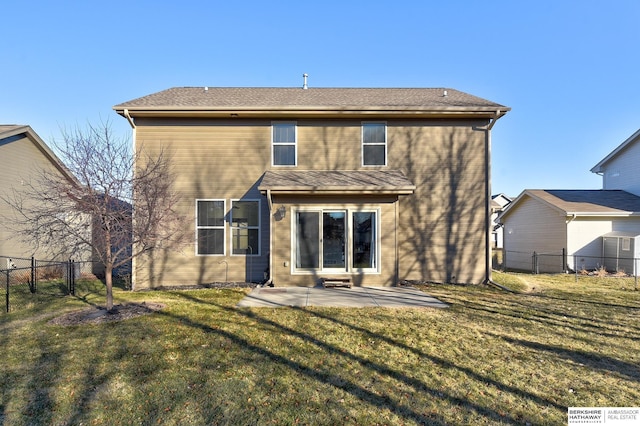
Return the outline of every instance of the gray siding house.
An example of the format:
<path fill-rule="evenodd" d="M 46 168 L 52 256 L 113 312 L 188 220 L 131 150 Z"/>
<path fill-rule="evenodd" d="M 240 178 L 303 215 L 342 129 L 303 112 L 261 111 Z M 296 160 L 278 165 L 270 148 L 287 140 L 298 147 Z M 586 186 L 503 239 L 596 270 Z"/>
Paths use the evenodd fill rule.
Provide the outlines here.
<path fill-rule="evenodd" d="M 591 172 L 601 175 L 603 179 L 602 190 L 525 190 L 499 215 L 498 220 L 504 228 L 504 265 L 506 269 L 533 270 L 540 272 L 560 272 L 576 269 L 594 269 L 603 266 L 609 268 L 620 263 L 605 258 L 611 253 L 604 254 L 604 240 L 606 236 L 623 235 L 627 238 L 640 234 L 640 143 L 640 130 L 638 130 L 592 168 Z M 639 269 L 635 267 L 625 273 L 635 273 Z M 538 260 L 534 265 L 533 256 L 535 251 Z M 628 252 L 621 255 L 628 256 Z"/>
<path fill-rule="evenodd" d="M 624 190 L 640 196 L 640 167 L 637 166 L 640 164 L 640 131 L 638 130 L 621 144 L 602 160 L 591 169 L 592 172 L 602 176 L 602 188 L 607 190 L 612 189 Z"/>
<path fill-rule="evenodd" d="M 504 265 L 506 269 L 517 270 L 533 270 L 552 273 L 586 269 L 595 269 L 603 265 L 603 235 L 612 232 L 634 232 L 640 228 L 640 197 L 625 191 L 617 190 L 525 190 L 502 213 L 500 220 L 504 227 Z M 538 256 L 538 261 L 534 268 L 532 258 L 534 251 Z"/>

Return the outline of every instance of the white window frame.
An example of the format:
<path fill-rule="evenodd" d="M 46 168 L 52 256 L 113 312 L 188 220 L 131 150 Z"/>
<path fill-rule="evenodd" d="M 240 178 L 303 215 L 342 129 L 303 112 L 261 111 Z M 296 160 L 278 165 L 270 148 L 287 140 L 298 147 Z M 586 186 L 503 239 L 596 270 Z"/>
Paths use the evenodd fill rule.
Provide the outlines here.
<path fill-rule="evenodd" d="M 351 272 L 358 273 L 380 273 L 380 266 L 381 258 L 380 254 L 381 248 L 381 212 L 379 208 L 358 208 L 356 209 L 348 209 L 349 219 L 349 250 L 351 262 L 350 266 Z M 352 265 L 355 260 L 355 253 L 353 253 L 353 248 L 354 244 L 353 237 L 354 228 L 353 217 L 354 213 L 375 213 L 375 231 L 374 229 L 375 236 L 375 268 L 357 268 Z"/>
<path fill-rule="evenodd" d="M 230 231 L 229 252 L 231 256 L 260 256 L 261 252 L 262 224 L 262 207 L 260 199 L 231 199 L 231 205 L 229 217 L 229 229 Z M 233 202 L 257 202 L 258 206 L 258 226 L 233 226 Z M 234 236 L 234 229 L 258 230 L 258 247 L 252 249 L 257 249 L 249 254 L 247 253 L 235 254 L 233 250 Z"/>
<path fill-rule="evenodd" d="M 387 122 L 373 121 L 369 122 L 361 122 L 361 163 L 363 167 L 383 167 L 387 166 L 388 162 L 388 147 L 387 149 L 388 141 L 387 126 Z M 384 143 L 365 143 L 364 138 L 364 128 L 368 125 L 384 125 Z M 365 164 L 365 160 L 364 151 L 365 146 L 384 146 L 384 164 Z"/>
<path fill-rule="evenodd" d="M 340 206 L 315 206 L 311 207 L 300 207 L 292 209 L 291 214 L 291 275 L 334 274 L 340 273 L 349 274 L 368 274 L 372 275 L 381 273 L 382 246 L 381 235 L 381 209 L 376 207 Z M 321 227 L 323 213 L 334 212 L 345 212 L 346 218 L 346 232 L 345 269 L 323 268 L 323 247 L 321 242 L 319 246 L 319 268 L 297 268 L 297 252 L 296 248 L 297 240 L 297 222 L 296 218 L 298 212 L 315 212 L 319 214 L 320 218 L 319 222 Z M 352 263 L 355 258 L 353 251 L 353 213 L 374 213 L 376 218 L 375 231 L 376 238 L 375 257 L 375 268 L 355 268 Z M 322 238 L 322 227 L 318 230 L 320 238 Z"/>
<path fill-rule="evenodd" d="M 297 163 L 298 145 L 298 127 L 296 121 L 273 121 L 271 124 L 271 165 L 274 167 L 296 167 L 298 162 Z M 275 146 L 294 146 L 294 165 L 283 165 L 275 163 Z M 275 128 L 279 125 L 292 125 L 294 128 L 294 142 L 275 142 L 274 139 Z"/>
<path fill-rule="evenodd" d="M 195 199 L 195 256 L 226 256 L 226 211 L 227 205 L 225 199 Z M 225 213 L 223 217 L 223 226 L 198 226 L 198 203 L 202 201 L 206 202 L 208 201 L 223 202 L 223 210 Z M 214 253 L 200 254 L 198 248 L 198 231 L 201 229 L 223 229 L 223 253 Z"/>

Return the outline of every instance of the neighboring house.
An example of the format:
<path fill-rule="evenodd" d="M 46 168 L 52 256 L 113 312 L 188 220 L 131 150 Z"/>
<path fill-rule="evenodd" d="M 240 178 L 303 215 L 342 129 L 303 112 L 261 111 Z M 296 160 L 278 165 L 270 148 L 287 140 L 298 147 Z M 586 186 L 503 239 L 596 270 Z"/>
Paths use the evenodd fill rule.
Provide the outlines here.
<path fill-rule="evenodd" d="M 640 196 L 640 165 L 640 130 L 638 130 L 621 144 L 602 160 L 591 169 L 591 172 L 598 174 L 602 176 L 602 189 L 615 189 L 624 190 Z"/>
<path fill-rule="evenodd" d="M 25 242 L 15 231 L 15 222 L 20 220 L 18 213 L 3 200 L 12 198 L 13 190 L 19 193 L 31 183 L 37 184 L 38 172 L 42 170 L 59 174 L 70 181 L 76 180 L 52 151 L 29 125 L 0 125 L 0 216 L 3 222 L 0 226 L 0 256 L 28 258 L 34 256 L 44 260 L 60 255 L 58 248 L 41 246 L 34 242 Z M 65 253 L 67 259 L 69 254 Z"/>
<path fill-rule="evenodd" d="M 116 225 L 116 229 L 111 229 L 111 243 L 109 244 L 111 248 L 111 255 L 114 263 L 119 265 L 112 272 L 113 276 L 118 277 L 123 277 L 130 276 L 131 272 L 132 236 L 132 206 L 128 202 L 111 197 L 106 197 L 100 193 L 92 204 L 101 206 L 103 211 L 107 214 L 116 218 L 110 220 L 111 226 Z M 100 278 L 104 278 L 105 272 L 105 268 L 103 260 L 106 256 L 96 252 L 96 248 L 107 247 L 103 224 L 98 215 L 94 215 L 92 226 L 92 237 L 94 249 L 93 256 L 94 262 L 92 266 L 92 273 Z"/>
<path fill-rule="evenodd" d="M 133 288 L 203 285 L 221 281 L 268 281 L 277 286 L 316 286 L 325 279 L 348 281 L 352 285 L 391 286 L 402 280 L 425 280 L 439 282 L 480 283 L 490 279 L 490 183 L 488 179 L 491 128 L 510 108 L 453 89 L 408 89 L 305 88 L 229 88 L 183 87 L 173 88 L 117 105 L 113 109 L 131 123 L 136 148 L 154 156 L 163 148 L 172 154 L 176 188 L 182 196 L 181 211 L 192 220 L 187 226 L 193 238 L 192 246 L 133 260 Z"/>
<path fill-rule="evenodd" d="M 492 196 L 491 208 L 492 242 L 492 246 L 499 249 L 503 248 L 503 229 L 502 225 L 498 220 L 499 215 L 512 201 L 512 199 L 501 193 Z"/>
<path fill-rule="evenodd" d="M 504 265 L 505 269 L 526 270 L 535 269 L 539 272 L 562 272 L 570 270 L 595 269 L 603 265 L 603 237 L 613 232 L 617 235 L 638 235 L 640 228 L 640 197 L 622 190 L 525 190 L 506 208 L 499 218 L 504 227 Z M 533 269 L 532 258 L 534 251 L 537 255 L 537 266 Z"/>

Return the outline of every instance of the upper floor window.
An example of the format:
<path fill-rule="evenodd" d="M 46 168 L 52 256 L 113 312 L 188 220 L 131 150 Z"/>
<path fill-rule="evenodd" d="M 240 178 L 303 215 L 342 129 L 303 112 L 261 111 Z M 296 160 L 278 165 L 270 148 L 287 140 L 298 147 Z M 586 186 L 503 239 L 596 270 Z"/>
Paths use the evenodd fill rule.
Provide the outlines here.
<path fill-rule="evenodd" d="M 297 134 L 296 127 L 296 123 L 288 122 L 272 123 L 272 162 L 274 166 L 295 166 L 297 161 L 296 144 Z"/>
<path fill-rule="evenodd" d="M 386 145 L 386 123 L 362 123 L 362 161 L 364 166 L 386 165 L 387 148 Z"/>
<path fill-rule="evenodd" d="M 225 200 L 196 200 L 196 209 L 197 255 L 224 255 L 225 227 Z"/>

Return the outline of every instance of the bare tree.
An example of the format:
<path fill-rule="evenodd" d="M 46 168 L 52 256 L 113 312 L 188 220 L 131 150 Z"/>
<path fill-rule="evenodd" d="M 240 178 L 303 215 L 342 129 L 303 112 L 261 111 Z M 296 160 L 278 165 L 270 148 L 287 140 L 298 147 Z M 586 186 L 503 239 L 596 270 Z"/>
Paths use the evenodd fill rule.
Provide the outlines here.
<path fill-rule="evenodd" d="M 19 232 L 24 240 L 35 241 L 41 246 L 56 249 L 58 253 L 71 256 L 90 251 L 93 260 L 103 265 L 106 285 L 106 309 L 113 310 L 113 270 L 130 264 L 132 259 L 150 251 L 178 245 L 183 241 L 182 220 L 176 209 L 178 197 L 172 188 L 173 177 L 167 153 L 162 151 L 154 157 L 133 151 L 127 139 L 114 137 L 109 122 L 97 126 L 88 125 L 86 129 L 63 130 L 62 141 L 53 143 L 62 160 L 76 180 L 72 180 L 53 170 L 41 170 L 20 191 L 14 190 L 11 199 L 6 200 L 18 213 Z"/>

